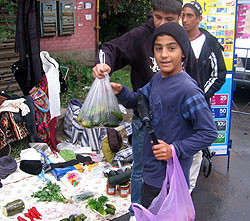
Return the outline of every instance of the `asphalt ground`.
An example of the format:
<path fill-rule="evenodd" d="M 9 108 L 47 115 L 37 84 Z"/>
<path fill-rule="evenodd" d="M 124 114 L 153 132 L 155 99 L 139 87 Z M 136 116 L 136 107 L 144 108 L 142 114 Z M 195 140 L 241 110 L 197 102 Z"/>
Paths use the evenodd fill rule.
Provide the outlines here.
<path fill-rule="evenodd" d="M 193 199 L 196 210 L 196 221 L 250 221 L 250 104 L 248 104 L 250 100 L 250 89 L 244 89 L 238 88 L 234 93 L 233 100 L 236 106 L 233 109 L 231 117 L 231 126 L 230 137 L 232 141 L 232 147 L 229 162 L 228 157 L 222 156 L 216 156 L 212 158 L 213 165 L 211 175 L 206 179 L 201 172 L 199 178 L 197 186 L 194 191 L 193 195 Z M 237 108 L 243 113 L 235 112 Z"/>

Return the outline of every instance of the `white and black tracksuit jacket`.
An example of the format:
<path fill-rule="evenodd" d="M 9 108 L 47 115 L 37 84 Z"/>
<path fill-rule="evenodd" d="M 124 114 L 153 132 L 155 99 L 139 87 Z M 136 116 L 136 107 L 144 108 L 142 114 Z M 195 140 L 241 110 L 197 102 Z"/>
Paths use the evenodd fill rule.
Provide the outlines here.
<path fill-rule="evenodd" d="M 217 39 L 207 31 L 201 28 L 200 27 L 200 31 L 205 34 L 206 38 L 202 48 L 198 63 L 198 67 L 201 84 L 201 86 L 202 84 L 204 89 L 205 95 L 207 101 L 221 88 L 225 81 L 226 71 L 227 73 L 226 66 L 224 60 L 223 54 L 222 53 L 223 49 L 222 45 L 220 45 Z"/>

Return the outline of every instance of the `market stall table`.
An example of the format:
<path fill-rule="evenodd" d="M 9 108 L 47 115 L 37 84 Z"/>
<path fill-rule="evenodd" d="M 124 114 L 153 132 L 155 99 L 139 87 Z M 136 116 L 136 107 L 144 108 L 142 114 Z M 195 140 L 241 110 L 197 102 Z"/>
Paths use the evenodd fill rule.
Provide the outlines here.
<path fill-rule="evenodd" d="M 61 178 L 61 181 L 57 181 L 50 171 L 44 175 L 52 182 L 60 185 L 62 195 L 73 202 L 72 203 L 50 202 L 37 202 L 38 198 L 31 197 L 33 193 L 38 191 L 46 185 L 39 176 L 36 176 L 25 173 L 18 167 L 17 171 L 6 178 L 7 179 L 2 180 L 3 186 L 0 190 L 0 207 L 4 206 L 8 203 L 18 199 L 24 200 L 25 208 L 23 212 L 9 217 L 4 216 L 2 212 L 2 208 L 0 208 L 0 220 L 2 221 L 17 220 L 18 215 L 27 220 L 30 220 L 24 214 L 31 208 L 35 206 L 42 215 L 42 220 L 49 221 L 59 221 L 64 218 L 68 218 L 72 214 L 86 214 L 88 221 L 97 220 L 105 220 L 118 217 L 127 212 L 130 205 L 130 195 L 125 198 L 120 197 L 118 193 L 115 195 L 107 195 L 106 190 L 107 178 L 103 176 L 103 171 L 108 168 L 110 168 L 110 164 L 106 162 L 99 162 L 97 166 L 91 168 L 87 166 L 84 166 L 84 171 L 81 175 L 80 183 L 75 187 L 67 182 L 66 178 Z M 93 192 L 95 198 L 96 198 L 102 195 L 107 196 L 109 200 L 108 203 L 113 204 L 116 208 L 116 212 L 114 216 L 109 215 L 104 217 L 86 207 L 87 202 L 76 203 L 74 200 L 74 196 L 83 190 Z M 61 157 L 56 157 L 51 153 L 48 155 L 52 162 L 57 162 Z"/>

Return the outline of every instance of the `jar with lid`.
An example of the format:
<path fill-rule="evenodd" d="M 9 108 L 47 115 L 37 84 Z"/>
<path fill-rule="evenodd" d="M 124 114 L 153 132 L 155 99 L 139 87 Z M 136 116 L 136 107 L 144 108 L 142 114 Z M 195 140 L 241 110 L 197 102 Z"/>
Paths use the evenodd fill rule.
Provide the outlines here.
<path fill-rule="evenodd" d="M 109 185 L 107 182 L 106 189 L 106 193 L 109 195 L 115 195 L 116 193 L 116 186 Z"/>
<path fill-rule="evenodd" d="M 130 182 L 125 182 L 127 183 L 120 184 L 118 188 L 118 190 L 120 197 L 127 197 L 130 193 Z"/>

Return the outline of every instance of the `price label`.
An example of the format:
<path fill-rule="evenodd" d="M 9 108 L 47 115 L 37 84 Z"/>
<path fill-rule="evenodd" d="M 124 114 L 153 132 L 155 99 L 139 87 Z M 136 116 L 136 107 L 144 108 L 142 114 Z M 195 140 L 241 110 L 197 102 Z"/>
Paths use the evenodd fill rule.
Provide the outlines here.
<path fill-rule="evenodd" d="M 222 106 L 227 106 L 228 104 L 228 96 L 229 98 L 228 94 L 215 94 L 215 95 L 211 97 L 210 101 L 211 105 L 217 106 L 221 105 Z"/>
<path fill-rule="evenodd" d="M 226 118 L 227 116 L 227 108 L 213 108 L 211 109 L 213 117 L 216 118 Z"/>
<path fill-rule="evenodd" d="M 215 120 L 215 123 L 218 131 L 226 131 L 227 121 L 225 120 Z"/>
<path fill-rule="evenodd" d="M 226 133 L 218 133 L 218 136 L 215 142 L 213 143 L 218 144 L 222 144 L 226 143 Z"/>

